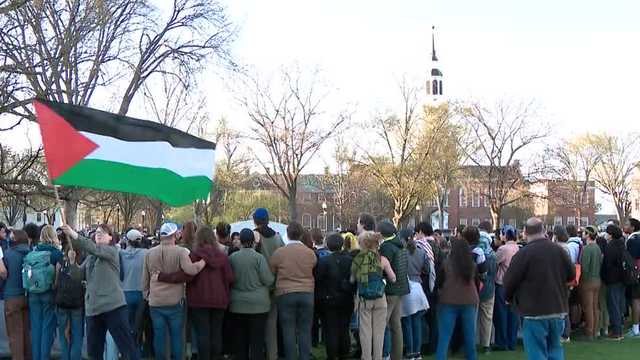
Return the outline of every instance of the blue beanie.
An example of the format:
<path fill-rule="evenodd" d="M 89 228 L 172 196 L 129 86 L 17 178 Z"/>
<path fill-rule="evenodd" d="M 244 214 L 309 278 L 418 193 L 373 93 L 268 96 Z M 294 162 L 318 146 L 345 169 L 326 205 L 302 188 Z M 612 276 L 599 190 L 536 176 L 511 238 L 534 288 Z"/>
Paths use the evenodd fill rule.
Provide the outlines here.
<path fill-rule="evenodd" d="M 517 232 L 515 228 L 513 226 L 509 225 L 504 225 L 501 230 L 501 234 L 505 236 L 506 238 L 510 240 L 514 240 L 517 239 Z"/>
<path fill-rule="evenodd" d="M 258 208 L 254 211 L 253 215 L 253 219 L 257 221 L 268 221 L 269 219 L 269 215 L 267 209 L 263 208 Z"/>

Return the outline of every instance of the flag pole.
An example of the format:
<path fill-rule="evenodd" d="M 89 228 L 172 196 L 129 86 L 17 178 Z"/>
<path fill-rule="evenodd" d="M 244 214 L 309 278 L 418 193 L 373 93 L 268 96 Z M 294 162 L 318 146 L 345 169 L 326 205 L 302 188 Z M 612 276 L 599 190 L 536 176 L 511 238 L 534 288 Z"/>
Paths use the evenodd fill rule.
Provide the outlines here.
<path fill-rule="evenodd" d="M 56 202 L 57 206 L 60 208 L 61 216 L 63 225 L 67 223 L 64 208 L 64 204 L 60 198 L 57 186 L 52 184 L 54 191 Z"/>

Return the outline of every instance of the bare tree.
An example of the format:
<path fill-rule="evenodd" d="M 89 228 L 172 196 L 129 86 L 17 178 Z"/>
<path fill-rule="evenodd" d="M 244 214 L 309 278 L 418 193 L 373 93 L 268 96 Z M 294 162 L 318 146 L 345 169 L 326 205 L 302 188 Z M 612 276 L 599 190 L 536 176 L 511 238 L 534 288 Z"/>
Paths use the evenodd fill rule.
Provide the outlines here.
<path fill-rule="evenodd" d="M 399 115 L 394 113 L 377 115 L 372 125 L 377 135 L 377 142 L 367 148 L 362 147 L 363 159 L 359 162 L 380 184 L 388 194 L 393 203 L 393 221 L 397 226 L 408 218 L 413 212 L 420 199 L 430 195 L 431 186 L 433 179 L 427 169 L 432 157 L 437 138 L 444 121 L 440 119 L 431 126 L 427 126 L 423 112 L 418 105 L 418 94 L 422 91 L 418 88 L 411 86 L 405 78 L 399 84 L 401 103 L 401 111 Z"/>
<path fill-rule="evenodd" d="M 148 5 L 146 0 L 67 0 L 28 2 L 9 11 L 0 18 L 0 63 L 4 64 L 2 70 L 17 76 L 20 81 L 13 85 L 9 100 L 0 105 L 2 110 L 0 116 L 3 121 L 14 121 L 11 125 L 0 128 L 13 128 L 25 119 L 34 120 L 34 115 L 29 103 L 36 97 L 84 106 L 90 104 L 96 91 L 115 88 L 124 83 L 124 89 L 119 106 L 119 114 L 126 114 L 135 96 L 143 85 L 152 75 L 171 71 L 182 74 L 198 72 L 210 55 L 218 55 L 222 59 L 229 60 L 227 48 L 235 32 L 226 17 L 224 9 L 217 1 L 191 0 L 174 0 L 168 17 L 164 18 L 160 10 Z M 84 193 L 76 191 L 66 191 L 65 207 L 70 224 L 75 225 L 77 206 Z"/>
<path fill-rule="evenodd" d="M 626 220 L 630 214 L 631 210 L 631 199 L 630 201 L 632 177 L 634 172 L 640 164 L 639 160 L 640 156 L 640 147 L 637 143 L 638 134 L 630 134 L 626 137 L 604 134 L 590 135 L 590 142 L 597 150 L 601 156 L 601 160 L 596 165 L 594 169 L 593 176 L 597 187 L 604 193 L 611 196 L 617 211 L 618 219 L 622 222 Z"/>
<path fill-rule="evenodd" d="M 323 107 L 329 92 L 323 92 L 320 85 L 317 71 L 310 74 L 304 74 L 298 69 L 283 69 L 278 84 L 268 83 L 262 84 L 257 77 L 249 78 L 246 92 L 241 94 L 240 101 L 252 123 L 251 132 L 247 136 L 255 141 L 254 156 L 272 183 L 288 201 L 289 220 L 298 220 L 297 206 L 296 202 L 299 176 L 318 153 L 323 144 L 344 126 L 350 115 L 343 111 L 335 115 L 326 114 Z"/>
<path fill-rule="evenodd" d="M 465 141 L 465 133 L 463 128 L 457 125 L 452 122 L 454 115 L 453 110 L 448 103 L 443 103 L 437 106 L 433 106 L 425 107 L 425 115 L 430 131 L 437 131 L 437 139 L 434 144 L 429 169 L 433 182 L 434 191 L 433 192 L 439 216 L 438 229 L 445 229 L 444 218 L 445 209 L 451 189 L 459 182 L 461 174 L 461 167 L 467 157 L 465 155 L 468 145 Z"/>
<path fill-rule="evenodd" d="M 472 146 L 466 148 L 466 155 L 473 168 L 469 169 L 470 181 L 482 188 L 479 195 L 484 197 L 489 204 L 492 222 L 494 227 L 499 226 L 503 208 L 516 202 L 529 194 L 525 187 L 525 175 L 521 173 L 520 161 L 525 151 L 548 136 L 548 128 L 543 125 L 537 117 L 537 108 L 533 102 L 511 103 L 501 99 L 491 108 L 476 102 L 462 105 L 458 110 L 461 122 L 468 130 Z"/>
<path fill-rule="evenodd" d="M 357 184 L 353 175 L 352 169 L 356 156 L 355 151 L 350 150 L 345 144 L 344 138 L 340 137 L 335 140 L 336 145 L 333 155 L 333 159 L 335 167 L 335 172 L 331 172 L 329 166 L 326 167 L 324 175 L 320 179 L 320 186 L 325 198 L 329 199 L 339 225 L 343 229 L 350 225 L 350 221 L 358 214 L 354 214 L 356 205 L 357 192 L 362 189 L 362 184 Z"/>
<path fill-rule="evenodd" d="M 547 149 L 545 160 L 545 170 L 549 172 L 553 180 L 558 180 L 562 183 L 554 187 L 557 191 L 553 191 L 547 195 L 554 198 L 555 202 L 562 203 L 565 207 L 573 208 L 576 214 L 577 220 L 576 224 L 581 227 L 583 208 L 590 206 L 590 200 L 588 196 L 590 187 L 593 187 L 593 175 L 597 165 L 602 159 L 602 155 L 594 145 L 591 134 L 586 134 L 572 139 L 565 139 L 559 145 Z"/>

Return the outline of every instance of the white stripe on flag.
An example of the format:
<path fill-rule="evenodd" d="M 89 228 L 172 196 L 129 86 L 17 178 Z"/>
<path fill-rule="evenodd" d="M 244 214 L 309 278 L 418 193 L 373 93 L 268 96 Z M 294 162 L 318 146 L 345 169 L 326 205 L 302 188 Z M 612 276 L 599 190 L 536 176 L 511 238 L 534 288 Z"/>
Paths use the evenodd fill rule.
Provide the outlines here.
<path fill-rule="evenodd" d="M 154 168 L 163 168 L 171 171 L 183 177 L 198 176 L 205 176 L 213 180 L 215 160 L 215 150 L 211 149 L 181 148 L 175 148 L 167 142 L 131 142 L 87 132 L 79 132 L 100 146 L 85 158 L 117 162 L 139 167 Z"/>

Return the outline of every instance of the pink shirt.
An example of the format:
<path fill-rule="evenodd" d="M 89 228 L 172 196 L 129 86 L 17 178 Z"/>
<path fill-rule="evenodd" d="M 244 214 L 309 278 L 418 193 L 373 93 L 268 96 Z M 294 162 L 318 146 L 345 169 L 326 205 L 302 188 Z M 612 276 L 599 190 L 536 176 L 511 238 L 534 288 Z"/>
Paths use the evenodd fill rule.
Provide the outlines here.
<path fill-rule="evenodd" d="M 508 241 L 503 245 L 499 247 L 496 253 L 497 263 L 496 284 L 503 285 L 503 278 L 508 268 L 513 257 L 518 251 L 519 247 L 515 241 Z"/>

